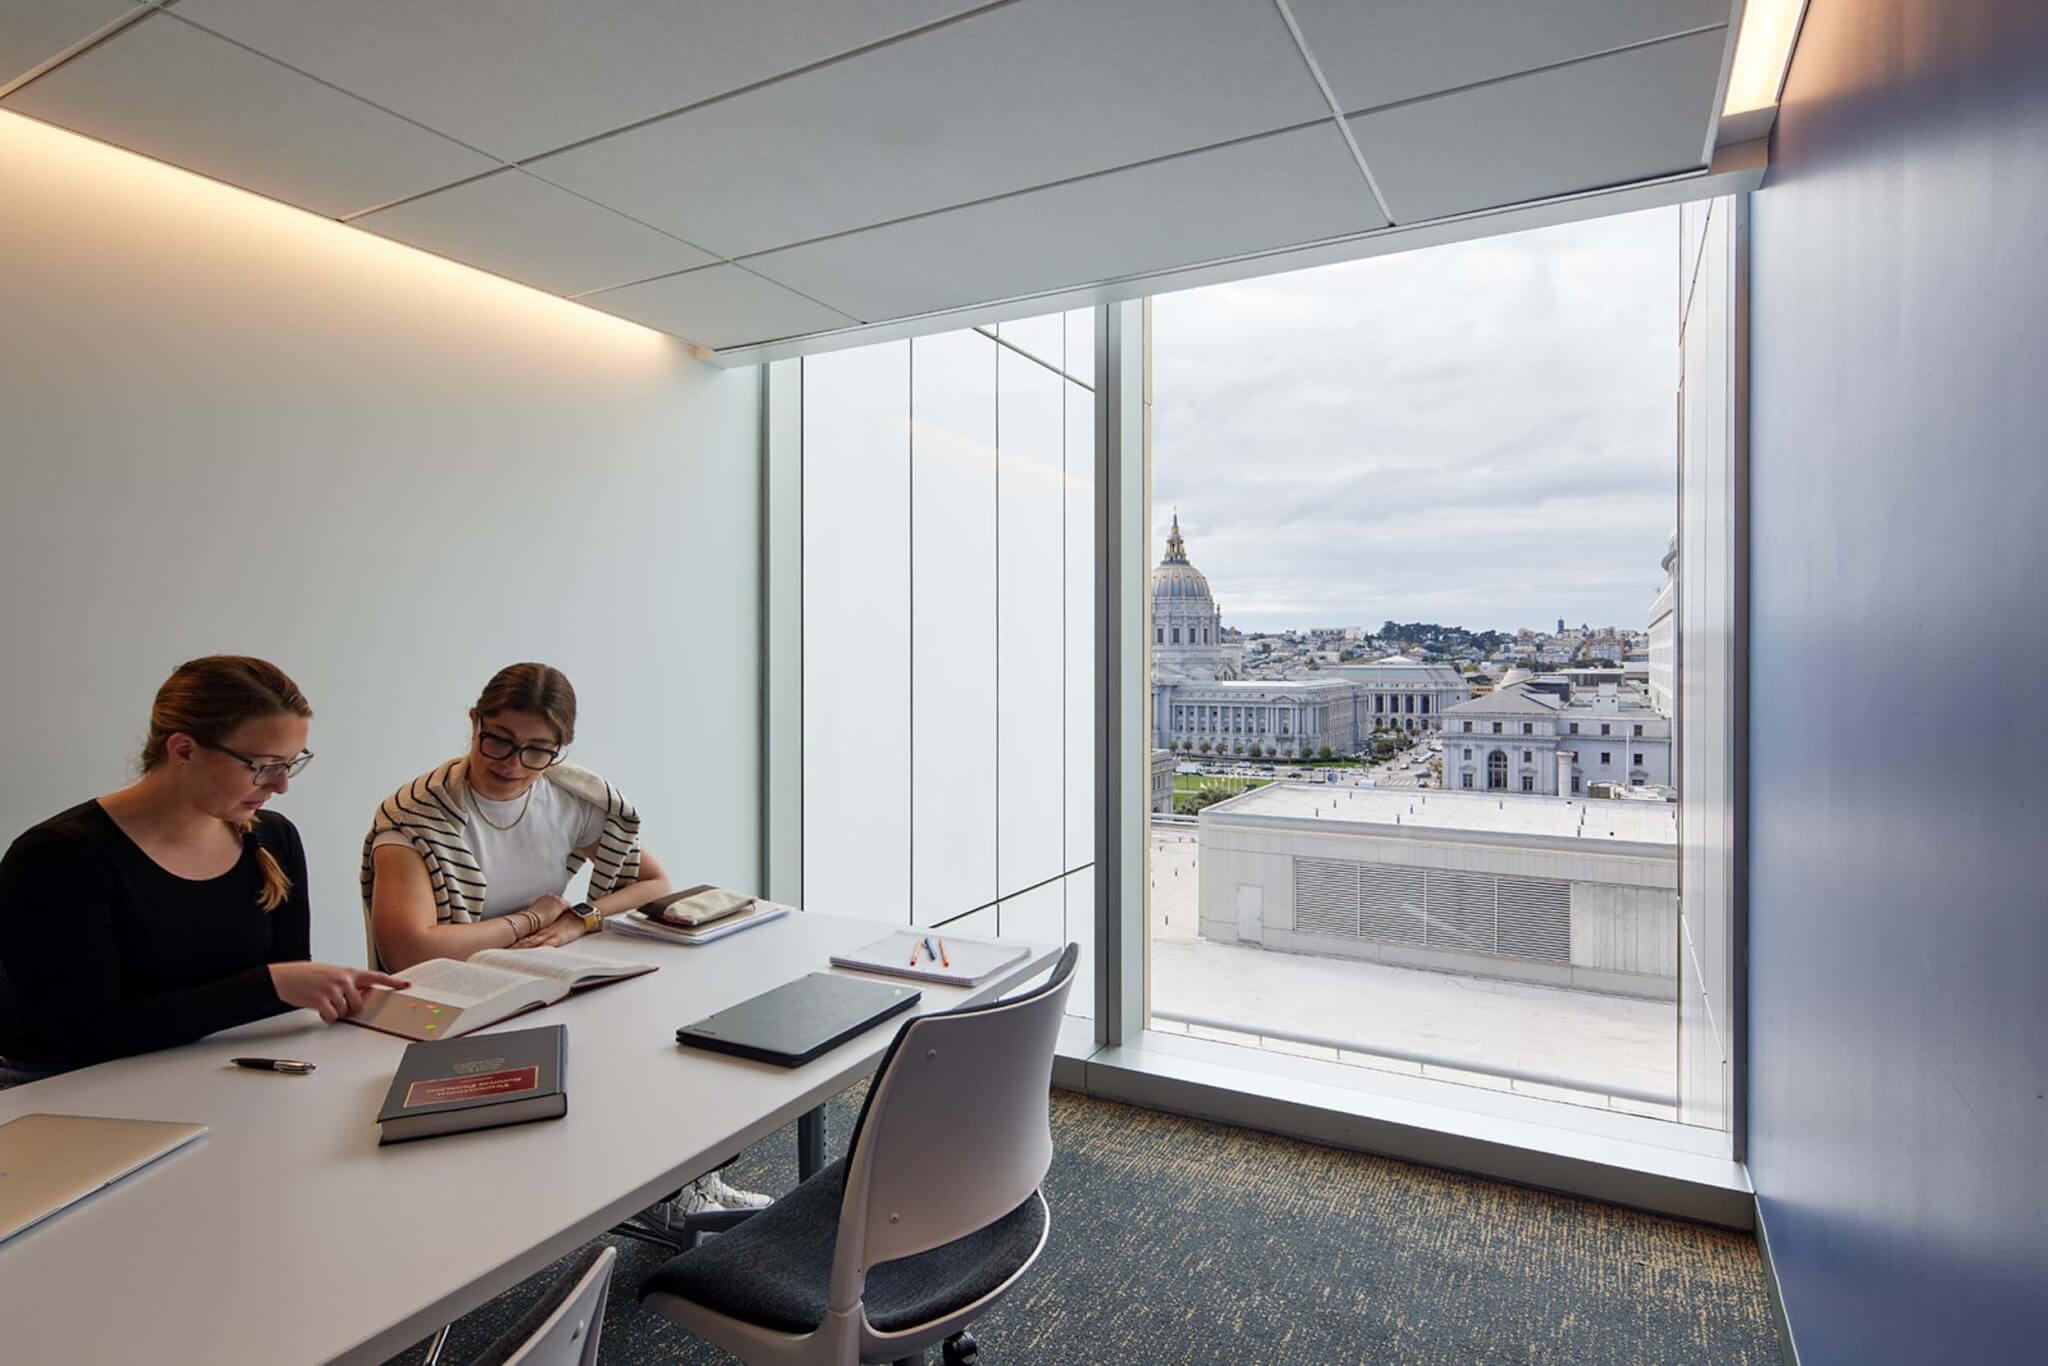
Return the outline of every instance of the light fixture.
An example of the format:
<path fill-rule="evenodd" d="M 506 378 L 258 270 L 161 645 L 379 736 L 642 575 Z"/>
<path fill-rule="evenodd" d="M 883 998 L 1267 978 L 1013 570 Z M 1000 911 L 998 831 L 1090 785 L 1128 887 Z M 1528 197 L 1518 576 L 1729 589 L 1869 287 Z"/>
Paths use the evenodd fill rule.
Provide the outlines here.
<path fill-rule="evenodd" d="M 1724 117 L 1775 107 L 1779 99 L 1797 32 L 1806 6 L 1806 0 L 1748 0 L 1744 6 L 1723 113 Z"/>

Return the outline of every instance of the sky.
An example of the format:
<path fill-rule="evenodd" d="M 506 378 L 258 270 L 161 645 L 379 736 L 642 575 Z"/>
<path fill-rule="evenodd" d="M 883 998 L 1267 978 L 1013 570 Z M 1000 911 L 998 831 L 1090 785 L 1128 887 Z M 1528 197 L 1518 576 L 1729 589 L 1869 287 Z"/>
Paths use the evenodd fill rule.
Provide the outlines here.
<path fill-rule="evenodd" d="M 1153 563 L 1177 507 L 1190 559 L 1208 578 L 1226 625 L 1253 630 L 1431 621 L 1478 630 L 1581 624 L 1643 627 L 1676 511 L 1677 210 L 1661 209 L 1155 297 L 1153 335 Z"/>

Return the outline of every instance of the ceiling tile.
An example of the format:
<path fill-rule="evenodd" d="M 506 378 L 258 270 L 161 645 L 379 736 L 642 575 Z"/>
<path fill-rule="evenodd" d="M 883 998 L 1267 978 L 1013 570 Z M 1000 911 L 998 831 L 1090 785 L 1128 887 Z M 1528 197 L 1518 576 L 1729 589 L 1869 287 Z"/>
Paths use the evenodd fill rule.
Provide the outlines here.
<path fill-rule="evenodd" d="M 353 0 L 181 0 L 180 15 L 503 159 L 520 160 L 695 103 L 986 4 L 987 0 L 675 0 Z"/>
<path fill-rule="evenodd" d="M 31 0 L 27 3 L 0 3 L 0 87 L 16 79 L 135 8 L 136 0 Z"/>
<path fill-rule="evenodd" d="M 534 172 L 728 257 L 762 250 L 1298 124 L 1329 113 L 1272 0 L 1025 0 L 533 163 Z"/>
<path fill-rule="evenodd" d="M 856 320 L 728 263 L 584 296 L 578 301 L 713 349 L 767 341 L 855 325 Z"/>
<path fill-rule="evenodd" d="M 8 96 L 5 107 L 197 172 L 330 216 L 346 215 L 476 174 L 496 164 L 458 145 L 160 12 L 150 16 Z"/>
<path fill-rule="evenodd" d="M 791 248 L 749 259 L 750 267 L 847 312 L 873 322 L 1026 295 L 1374 229 L 1386 225 L 1335 125 L 1325 123 Z"/>
<path fill-rule="evenodd" d="M 1432 0 L 1427 4 L 1372 0 L 1288 0 L 1308 46 L 1344 111 L 1355 112 L 1731 21 L 1732 0 Z"/>
<path fill-rule="evenodd" d="M 574 294 L 646 279 L 710 263 L 715 257 L 520 171 L 508 169 L 351 220 L 357 226 L 558 294 Z"/>
<path fill-rule="evenodd" d="M 1397 223 L 1408 223 L 1691 170 L 1701 165 L 1718 84 L 1724 35 L 1716 30 L 1352 117 L 1348 123 Z"/>

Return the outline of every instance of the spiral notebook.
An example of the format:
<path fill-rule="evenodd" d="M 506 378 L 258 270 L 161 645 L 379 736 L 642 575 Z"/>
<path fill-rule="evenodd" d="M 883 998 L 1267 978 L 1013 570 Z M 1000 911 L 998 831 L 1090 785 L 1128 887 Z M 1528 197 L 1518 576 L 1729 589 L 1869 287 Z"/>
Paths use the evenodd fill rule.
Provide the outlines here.
<path fill-rule="evenodd" d="M 1024 945 L 943 936 L 937 932 L 905 930 L 846 953 L 833 955 L 829 961 L 836 966 L 943 984 L 973 986 L 1026 957 L 1030 950 Z M 924 947 L 927 937 L 943 956 L 933 961 Z"/>

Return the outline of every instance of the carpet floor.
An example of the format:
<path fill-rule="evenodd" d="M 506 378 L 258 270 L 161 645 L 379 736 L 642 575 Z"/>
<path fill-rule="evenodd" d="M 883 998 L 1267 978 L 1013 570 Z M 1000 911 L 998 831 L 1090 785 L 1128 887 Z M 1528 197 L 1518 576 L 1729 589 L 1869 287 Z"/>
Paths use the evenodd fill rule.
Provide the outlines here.
<path fill-rule="evenodd" d="M 1053 1096 L 1054 1162 L 1045 1187 L 1054 1222 L 1045 1254 L 1020 1287 L 975 1325 L 983 1363 L 1086 1366 L 1119 1361 L 1207 1366 L 1211 1363 L 1560 1363 L 1625 1366 L 1776 1364 L 1781 1355 L 1753 1238 L 1586 1201 L 1056 1091 Z M 616 1238 L 620 1254 L 600 1349 L 605 1363 L 727 1363 L 733 1359 L 637 1305 L 639 1282 L 670 1254 L 649 1244 Z M 551 1268 L 459 1321 L 442 1361 L 464 1364 L 517 1317 L 555 1273 Z M 726 1174 L 737 1185 L 779 1193 L 795 1184 L 794 1128 L 751 1147 Z M 827 1107 L 828 1156 L 840 1152 L 857 1114 L 859 1087 Z M 416 1366 L 419 1346 L 393 1360 L 392 1366 Z"/>

